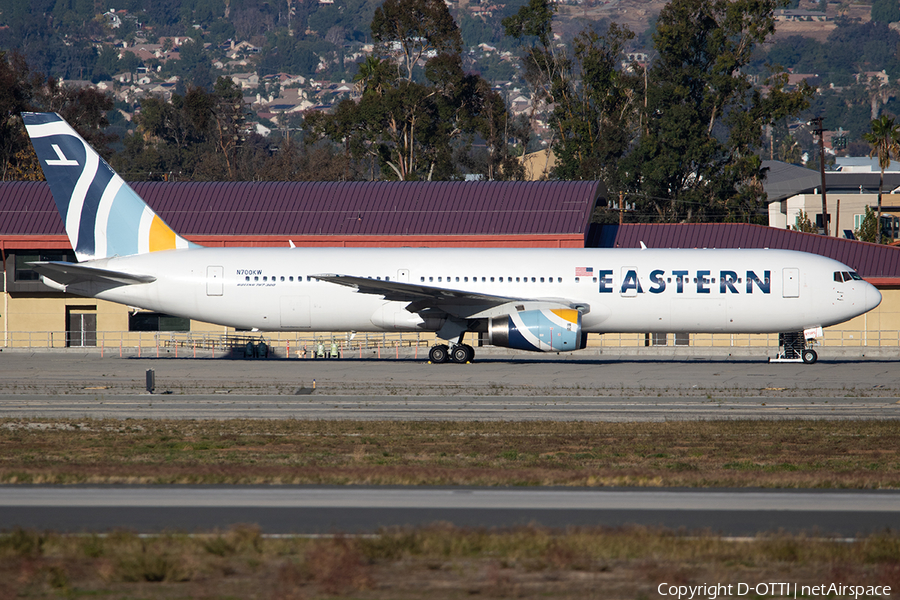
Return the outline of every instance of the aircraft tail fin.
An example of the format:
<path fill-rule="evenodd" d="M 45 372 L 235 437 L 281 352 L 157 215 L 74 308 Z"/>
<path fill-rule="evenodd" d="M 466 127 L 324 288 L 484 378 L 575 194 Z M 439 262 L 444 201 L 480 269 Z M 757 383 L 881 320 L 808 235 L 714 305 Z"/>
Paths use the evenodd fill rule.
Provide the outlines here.
<path fill-rule="evenodd" d="M 23 113 L 22 117 L 61 216 L 69 239 L 79 261 L 146 253 L 155 251 L 198 246 L 178 235 L 147 205 L 77 132 L 57 113 Z"/>

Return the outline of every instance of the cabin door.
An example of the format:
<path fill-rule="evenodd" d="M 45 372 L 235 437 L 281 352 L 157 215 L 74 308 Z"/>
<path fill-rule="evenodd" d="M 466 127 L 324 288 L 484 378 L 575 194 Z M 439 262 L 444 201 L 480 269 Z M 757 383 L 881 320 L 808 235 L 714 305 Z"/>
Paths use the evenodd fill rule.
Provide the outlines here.
<path fill-rule="evenodd" d="M 208 266 L 207 273 L 207 296 L 223 296 L 224 268 L 221 266 Z"/>
<path fill-rule="evenodd" d="M 783 268 L 783 298 L 794 298 L 799 297 L 800 293 L 799 270 L 798 268 Z"/>

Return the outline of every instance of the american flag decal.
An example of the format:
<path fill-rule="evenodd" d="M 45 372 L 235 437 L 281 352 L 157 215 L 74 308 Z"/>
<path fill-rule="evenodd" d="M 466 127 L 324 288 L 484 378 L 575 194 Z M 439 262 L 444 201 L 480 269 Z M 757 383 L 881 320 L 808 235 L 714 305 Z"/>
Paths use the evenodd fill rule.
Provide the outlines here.
<path fill-rule="evenodd" d="M 593 273 L 593 267 L 575 267 L 575 276 L 591 276 Z"/>

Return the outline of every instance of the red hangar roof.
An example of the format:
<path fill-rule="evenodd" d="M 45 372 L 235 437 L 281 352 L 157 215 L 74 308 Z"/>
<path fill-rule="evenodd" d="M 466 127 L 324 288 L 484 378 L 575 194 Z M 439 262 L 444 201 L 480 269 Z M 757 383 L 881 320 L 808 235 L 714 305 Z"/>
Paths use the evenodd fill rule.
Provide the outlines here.
<path fill-rule="evenodd" d="M 591 232 L 588 245 L 596 247 L 606 247 L 639 248 L 642 241 L 648 248 L 767 248 L 796 250 L 817 254 L 838 260 L 854 269 L 869 282 L 875 285 L 900 285 L 900 248 L 896 247 L 756 225 L 735 223 L 715 224 L 639 224 L 605 225 Z"/>
<path fill-rule="evenodd" d="M 176 231 L 192 241 L 209 246 L 282 246 L 290 240 L 299 246 L 444 246 L 583 247 L 590 217 L 598 201 L 605 200 L 606 190 L 602 182 L 267 182 L 178 183 L 138 182 L 131 186 Z M 0 182 L 0 244 L 7 248 L 68 247 L 63 227 L 46 182 Z M 21 246 L 30 238 L 33 245 Z"/>

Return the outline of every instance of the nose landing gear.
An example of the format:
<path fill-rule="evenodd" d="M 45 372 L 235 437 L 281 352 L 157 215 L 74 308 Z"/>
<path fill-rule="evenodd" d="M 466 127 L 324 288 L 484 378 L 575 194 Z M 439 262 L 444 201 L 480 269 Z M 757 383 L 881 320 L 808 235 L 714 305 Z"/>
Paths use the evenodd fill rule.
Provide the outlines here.
<path fill-rule="evenodd" d="M 789 362 L 810 364 L 814 364 L 818 358 L 816 351 L 808 346 L 808 340 L 805 332 L 788 332 L 779 334 L 779 351 L 775 358 L 769 358 L 769 363 Z"/>

